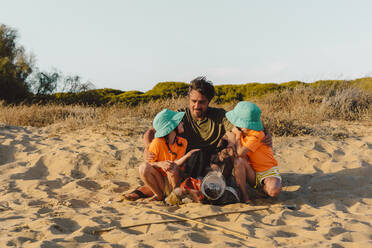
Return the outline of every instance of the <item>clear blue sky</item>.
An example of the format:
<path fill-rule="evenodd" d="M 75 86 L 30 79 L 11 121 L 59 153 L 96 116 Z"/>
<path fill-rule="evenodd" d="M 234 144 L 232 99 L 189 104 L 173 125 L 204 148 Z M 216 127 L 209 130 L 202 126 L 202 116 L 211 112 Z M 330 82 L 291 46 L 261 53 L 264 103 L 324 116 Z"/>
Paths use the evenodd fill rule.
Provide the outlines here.
<path fill-rule="evenodd" d="M 18 30 L 19 36 L 18 43 L 36 56 L 36 64 L 42 71 L 56 68 L 66 74 L 73 75 L 77 74 L 95 84 L 97 88 L 107 88 L 148 91 L 157 83 L 165 81 L 178 81 L 187 82 L 197 76 L 204 75 L 216 85 L 255 82 L 266 83 L 270 82 L 279 83 L 294 80 L 312 82 L 321 79 L 351 79 L 372 75 L 372 0 L 225 0 L 108 0 L 14 0 L 1 2 L 0 22 Z"/>

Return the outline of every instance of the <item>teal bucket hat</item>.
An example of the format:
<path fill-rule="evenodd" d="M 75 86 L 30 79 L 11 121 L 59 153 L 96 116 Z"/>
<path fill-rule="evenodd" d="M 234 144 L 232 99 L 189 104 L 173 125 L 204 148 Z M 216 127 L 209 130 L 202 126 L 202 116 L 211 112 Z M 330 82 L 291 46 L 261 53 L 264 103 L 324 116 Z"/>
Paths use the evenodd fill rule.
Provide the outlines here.
<path fill-rule="evenodd" d="M 234 109 L 226 113 L 226 116 L 229 121 L 234 125 L 241 128 L 245 128 L 257 131 L 259 131 L 263 130 L 263 126 L 261 121 L 260 119 L 261 111 L 256 104 L 246 101 L 241 101 L 236 105 Z"/>
<path fill-rule="evenodd" d="M 163 137 L 167 135 L 177 127 L 182 120 L 184 115 L 185 115 L 185 112 L 176 112 L 168 109 L 164 109 L 156 115 L 153 122 L 153 125 L 156 131 L 155 136 L 157 138 Z"/>

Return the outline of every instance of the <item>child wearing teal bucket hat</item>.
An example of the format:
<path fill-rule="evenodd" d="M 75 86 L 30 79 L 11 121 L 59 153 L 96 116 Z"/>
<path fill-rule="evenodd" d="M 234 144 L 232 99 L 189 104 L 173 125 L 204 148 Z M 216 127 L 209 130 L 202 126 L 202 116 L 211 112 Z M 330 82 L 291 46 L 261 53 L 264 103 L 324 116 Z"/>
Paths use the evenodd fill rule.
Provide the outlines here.
<path fill-rule="evenodd" d="M 263 189 L 266 194 L 272 197 L 274 197 L 278 195 L 281 189 L 281 177 L 278 169 L 278 165 L 277 161 L 274 157 L 273 151 L 271 147 L 264 144 L 262 141 L 265 136 L 263 131 L 264 129 L 260 117 L 261 111 L 256 104 L 246 101 L 242 101 L 237 104 L 234 109 L 226 113 L 227 119 L 235 126 L 231 132 L 227 134 L 229 140 L 236 149 L 236 157 L 234 164 L 234 175 L 242 195 L 243 202 L 249 202 L 250 200 L 246 186 L 246 181 L 255 188 Z"/>
<path fill-rule="evenodd" d="M 182 119 L 186 112 L 176 112 L 168 109 L 164 109 L 156 115 L 153 121 L 153 125 L 156 131 L 155 136 L 147 149 L 154 154 L 154 158 L 150 162 L 146 162 L 140 165 L 139 169 L 143 170 L 141 174 L 145 175 L 142 179 L 146 185 L 150 188 L 154 195 L 150 200 L 163 200 L 165 196 L 175 188 L 179 180 L 179 171 L 186 160 L 191 154 L 199 149 L 190 150 L 186 155 L 187 140 L 176 135 L 184 131 Z"/>

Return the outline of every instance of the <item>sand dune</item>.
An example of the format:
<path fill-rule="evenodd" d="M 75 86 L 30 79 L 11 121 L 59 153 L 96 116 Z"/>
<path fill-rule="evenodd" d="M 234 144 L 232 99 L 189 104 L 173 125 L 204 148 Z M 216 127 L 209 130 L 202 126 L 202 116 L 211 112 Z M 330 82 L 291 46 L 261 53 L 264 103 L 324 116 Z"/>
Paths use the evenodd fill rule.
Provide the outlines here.
<path fill-rule="evenodd" d="M 256 199 L 254 206 L 235 204 L 220 207 L 194 203 L 173 207 L 140 201 L 134 202 L 117 202 L 121 194 L 136 187 L 140 182 L 137 171 L 137 167 L 142 157 L 143 149 L 141 133 L 151 124 L 137 119 L 136 131 L 126 131 L 100 127 L 91 127 L 76 131 L 66 131 L 56 126 L 43 128 L 0 126 L 0 247 L 229 247 L 372 247 L 372 127 L 369 123 L 348 125 L 350 137 L 299 137 L 274 139 L 274 148 L 283 176 L 283 191 L 277 199 Z M 200 224 L 180 221 L 159 213 L 159 211 L 189 218 L 195 218 L 227 212 L 231 213 L 196 220 L 229 230 L 225 232 Z M 248 211 L 238 213 L 233 211 Z M 158 222 L 168 223 L 149 224 Z"/>

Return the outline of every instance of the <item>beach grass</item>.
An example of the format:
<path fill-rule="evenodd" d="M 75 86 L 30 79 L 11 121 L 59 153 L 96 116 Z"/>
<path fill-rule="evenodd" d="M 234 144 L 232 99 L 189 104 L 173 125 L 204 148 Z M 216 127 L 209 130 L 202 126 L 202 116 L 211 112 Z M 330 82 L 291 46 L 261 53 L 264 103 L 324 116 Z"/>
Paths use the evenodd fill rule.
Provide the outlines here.
<path fill-rule="evenodd" d="M 351 122 L 372 121 L 372 93 L 356 87 L 352 87 L 348 84 L 333 86 L 308 87 L 301 85 L 283 90 L 270 93 L 260 97 L 253 97 L 247 100 L 255 102 L 262 109 L 262 119 L 265 127 L 275 136 L 288 136 L 329 134 L 338 131 L 325 129 L 326 123 L 332 120 L 346 121 Z M 23 126 L 43 127 L 55 124 L 63 124 L 66 129 L 74 130 L 84 128 L 88 126 L 103 125 L 112 129 L 120 128 L 122 118 L 133 117 L 150 122 L 158 112 L 164 108 L 178 110 L 189 105 L 186 97 L 173 97 L 166 99 L 161 99 L 133 106 L 119 104 L 98 107 L 79 105 L 38 104 L 28 105 L 7 105 L 0 102 L 0 122 L 8 125 Z M 224 108 L 230 111 L 238 101 L 220 104 L 212 101 L 211 106 Z"/>

